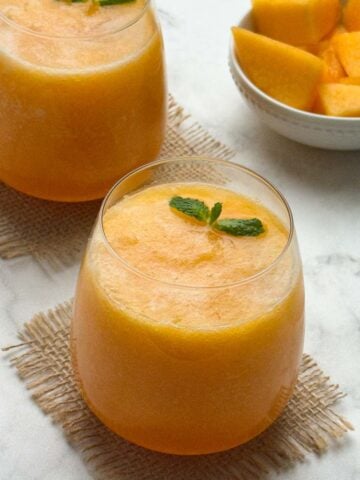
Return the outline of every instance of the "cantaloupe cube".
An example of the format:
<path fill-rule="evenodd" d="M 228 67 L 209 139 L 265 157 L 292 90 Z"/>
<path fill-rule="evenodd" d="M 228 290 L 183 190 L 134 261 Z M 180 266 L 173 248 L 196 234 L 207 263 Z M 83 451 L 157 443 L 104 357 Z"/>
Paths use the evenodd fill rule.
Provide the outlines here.
<path fill-rule="evenodd" d="M 313 113 L 325 115 L 325 113 L 323 109 L 323 107 L 321 103 L 318 95 L 316 98 L 316 99 L 311 110 Z"/>
<path fill-rule="evenodd" d="M 347 32 L 347 30 L 343 24 L 339 24 L 335 26 L 335 27 L 325 38 L 324 36 L 324 40 L 328 40 L 333 41 L 336 37 L 336 36 Z"/>
<path fill-rule="evenodd" d="M 314 55 L 318 55 L 319 48 L 319 44 L 313 44 L 309 45 L 298 45 L 297 48 L 299 48 Z"/>
<path fill-rule="evenodd" d="M 336 41 L 337 37 L 343 33 L 346 33 L 346 29 L 341 25 L 337 25 L 326 37 L 316 44 L 311 45 L 309 51 L 314 54 L 317 55 L 322 55 L 326 50 L 332 46 L 334 46 Z"/>
<path fill-rule="evenodd" d="M 240 65 L 251 81 L 259 88 L 267 94 L 281 102 L 298 109 L 309 110 L 315 99 L 318 85 L 323 74 L 324 62 L 315 56 L 300 49 L 238 27 L 233 27 L 233 32 L 237 57 Z"/>
<path fill-rule="evenodd" d="M 360 85 L 350 85 L 338 84 L 332 83 L 334 84 L 324 84 L 319 87 L 319 101 L 320 107 L 326 115 L 342 117 L 356 117 L 360 116 Z"/>
<path fill-rule="evenodd" d="M 322 83 L 333 83 L 346 76 L 346 73 L 338 57 L 335 46 L 330 43 L 330 45 L 322 51 L 319 55 L 320 58 L 324 60 L 325 64 L 324 75 L 323 73 Z"/>
<path fill-rule="evenodd" d="M 347 30 L 352 31 L 360 31 L 360 0 L 348 0 L 343 12 L 343 22 Z"/>
<path fill-rule="evenodd" d="M 351 33 L 345 33 L 337 36 L 335 43 L 336 50 L 339 58 L 347 74 L 352 77 L 356 77 L 360 76 L 360 32 L 353 32 Z"/>
<path fill-rule="evenodd" d="M 337 37 L 346 31 L 342 25 L 338 25 L 326 38 L 317 44 L 317 51 L 313 52 L 325 61 L 325 68 L 322 83 L 332 83 L 336 82 L 341 78 L 346 76 L 346 73 L 339 59 L 335 45 Z"/>
<path fill-rule="evenodd" d="M 339 80 L 339 83 L 351 85 L 360 85 L 360 77 L 344 77 Z"/>
<path fill-rule="evenodd" d="M 259 33 L 284 42 L 295 45 L 306 45 L 317 43 L 335 27 L 339 18 L 341 9 L 339 0 L 252 0 L 253 8 L 253 16 L 256 28 Z"/>

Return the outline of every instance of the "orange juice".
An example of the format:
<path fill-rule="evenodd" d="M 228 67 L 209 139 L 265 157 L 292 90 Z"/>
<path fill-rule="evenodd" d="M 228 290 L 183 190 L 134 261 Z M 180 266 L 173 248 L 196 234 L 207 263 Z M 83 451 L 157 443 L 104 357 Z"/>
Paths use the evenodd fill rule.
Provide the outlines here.
<path fill-rule="evenodd" d="M 90 2 L 69 3 L 56 0 L 0 0 L 0 180 L 23 192 L 40 198 L 62 201 L 83 201 L 102 197 L 118 178 L 133 168 L 156 158 L 162 144 L 166 119 L 166 91 L 162 40 L 160 30 L 150 3 L 145 0 L 98 8 L 95 12 L 89 12 Z"/>
<path fill-rule="evenodd" d="M 288 401 L 295 383 L 303 346 L 303 288 L 301 267 L 294 239 L 289 240 L 289 230 L 279 218 L 262 204 L 248 197 L 219 186 L 196 183 L 166 183 L 141 189 L 120 199 L 107 209 L 96 227 L 83 263 L 78 284 L 72 329 L 72 346 L 74 366 L 85 400 L 96 415 L 113 431 L 136 444 L 158 451 L 177 454 L 201 454 L 224 450 L 248 441 L 269 426 L 278 416 Z M 175 195 L 199 199 L 210 205 L 222 201 L 224 217 L 260 218 L 266 231 L 257 237 L 236 237 L 219 232 L 170 208 L 169 199 Z"/>

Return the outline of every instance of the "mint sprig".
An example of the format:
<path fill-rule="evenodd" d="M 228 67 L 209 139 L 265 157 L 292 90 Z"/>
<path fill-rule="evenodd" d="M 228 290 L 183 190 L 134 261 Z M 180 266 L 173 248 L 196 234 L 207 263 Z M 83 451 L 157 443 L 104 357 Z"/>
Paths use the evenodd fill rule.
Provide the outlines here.
<path fill-rule="evenodd" d="M 135 2 L 137 0 L 90 0 L 93 8 L 94 7 L 108 6 L 115 5 L 129 3 Z M 87 3 L 89 0 L 61 0 L 71 4 L 74 3 Z"/>
<path fill-rule="evenodd" d="M 191 217 L 193 217 L 202 222 L 207 222 L 210 215 L 210 210 L 204 202 L 194 199 L 188 198 L 184 198 L 179 196 L 175 196 L 170 200 L 169 205 L 173 208 Z"/>
<path fill-rule="evenodd" d="M 94 0 L 97 1 L 100 6 L 108 6 L 121 4 L 130 3 L 131 3 L 137 0 Z"/>
<path fill-rule="evenodd" d="M 215 203 L 211 210 L 209 220 L 209 224 L 212 225 L 214 224 L 221 214 L 222 210 L 222 203 L 218 202 L 216 203 Z"/>
<path fill-rule="evenodd" d="M 231 218 L 218 220 L 222 212 L 222 203 L 219 202 L 215 203 L 211 210 L 209 208 L 204 202 L 197 199 L 189 198 L 184 198 L 180 196 L 173 196 L 169 202 L 169 206 L 177 210 L 186 215 L 194 218 L 209 225 L 216 230 L 235 236 L 257 236 L 265 231 L 262 221 L 256 218 L 248 219 L 237 219 Z"/>
<path fill-rule="evenodd" d="M 262 223 L 259 219 L 255 218 L 249 219 L 233 219 L 223 219 L 218 221 L 214 226 L 217 230 L 236 236 L 257 236 L 265 231 Z"/>

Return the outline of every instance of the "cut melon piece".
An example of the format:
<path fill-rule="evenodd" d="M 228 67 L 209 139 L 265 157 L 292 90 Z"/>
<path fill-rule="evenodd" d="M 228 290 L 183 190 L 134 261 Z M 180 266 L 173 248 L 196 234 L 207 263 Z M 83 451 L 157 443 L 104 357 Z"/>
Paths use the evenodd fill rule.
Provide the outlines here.
<path fill-rule="evenodd" d="M 324 84 L 319 87 L 319 101 L 320 109 L 327 115 L 341 117 L 360 117 L 360 85 L 350 85 L 338 84 L 332 83 L 334 84 Z"/>
<path fill-rule="evenodd" d="M 341 78 L 339 81 L 339 83 L 351 85 L 360 85 L 360 77 L 344 77 L 346 78 Z"/>
<path fill-rule="evenodd" d="M 319 44 L 314 44 L 310 45 L 298 45 L 297 48 L 299 48 L 314 55 L 318 55 L 319 48 Z"/>
<path fill-rule="evenodd" d="M 324 75 L 323 73 L 322 83 L 333 83 L 346 76 L 346 73 L 338 57 L 335 46 L 331 42 L 330 45 L 322 51 L 319 55 L 320 58 L 324 60 L 325 64 Z"/>
<path fill-rule="evenodd" d="M 337 36 L 335 43 L 336 50 L 339 58 L 348 76 L 355 77 L 360 77 L 360 32 L 353 32 L 351 33 L 345 33 Z"/>
<path fill-rule="evenodd" d="M 279 101 L 295 108 L 306 110 L 311 108 L 316 96 L 317 88 L 322 76 L 324 68 L 324 62 L 315 56 L 300 49 L 238 27 L 232 27 L 234 37 L 236 54 L 240 65 L 251 81 L 259 88 L 267 94 Z"/>
<path fill-rule="evenodd" d="M 315 101 L 311 111 L 314 113 L 318 114 L 325 115 L 325 113 L 322 106 L 318 95 Z"/>
<path fill-rule="evenodd" d="M 324 37 L 323 41 L 328 41 L 333 42 L 335 38 L 336 40 L 337 35 L 348 32 L 347 31 L 343 24 L 339 24 L 325 37 Z"/>
<path fill-rule="evenodd" d="M 339 0 L 252 0 L 253 10 L 253 17 L 257 31 L 262 34 L 275 39 L 294 45 L 307 45 L 317 43 L 335 27 L 340 16 L 341 8 Z"/>
<path fill-rule="evenodd" d="M 360 31 L 360 0 L 348 0 L 343 12 L 343 22 L 347 30 L 352 31 Z"/>
<path fill-rule="evenodd" d="M 318 43 L 318 48 L 316 53 L 319 57 L 323 59 L 325 63 L 325 68 L 322 83 L 335 83 L 342 78 L 346 76 L 346 73 L 342 65 L 338 56 L 335 44 L 338 36 L 347 31 L 342 25 L 338 25 L 325 39 Z"/>
<path fill-rule="evenodd" d="M 323 40 L 316 44 L 311 46 L 312 53 L 316 55 L 321 56 L 326 50 L 335 45 L 336 40 L 338 36 L 344 33 L 346 33 L 346 29 L 341 25 L 337 25 Z"/>

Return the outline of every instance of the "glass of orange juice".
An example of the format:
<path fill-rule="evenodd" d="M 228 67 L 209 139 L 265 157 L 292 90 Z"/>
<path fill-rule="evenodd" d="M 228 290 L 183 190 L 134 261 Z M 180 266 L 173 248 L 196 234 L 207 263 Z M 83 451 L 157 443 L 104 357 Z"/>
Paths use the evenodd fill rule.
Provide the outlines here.
<path fill-rule="evenodd" d="M 232 163 L 205 158 L 184 158 L 156 162 L 137 169 L 118 182 L 105 199 L 88 245 L 79 276 L 72 323 L 71 344 L 74 369 L 83 396 L 89 407 L 110 429 L 131 442 L 161 452 L 190 455 L 222 451 L 244 443 L 261 433 L 279 416 L 291 396 L 296 381 L 302 354 L 304 327 L 304 294 L 302 269 L 291 211 L 283 196 L 269 183 L 254 172 Z"/>
<path fill-rule="evenodd" d="M 103 197 L 116 180 L 129 171 L 156 158 L 163 142 L 166 120 L 167 99 L 162 36 L 151 0 L 114 1 L 104 0 L 70 1 L 62 0 L 0 0 L 0 180 L 20 191 L 39 198 L 61 201 L 85 201 Z M 99 6 L 99 2 L 116 4 Z"/>

